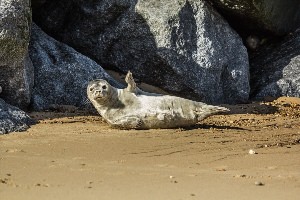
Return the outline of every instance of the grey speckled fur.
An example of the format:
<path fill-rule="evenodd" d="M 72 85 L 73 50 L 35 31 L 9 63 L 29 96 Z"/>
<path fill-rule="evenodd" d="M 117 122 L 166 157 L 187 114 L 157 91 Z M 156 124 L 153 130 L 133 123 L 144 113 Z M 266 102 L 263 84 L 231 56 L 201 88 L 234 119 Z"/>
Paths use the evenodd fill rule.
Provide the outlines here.
<path fill-rule="evenodd" d="M 114 127 L 124 129 L 146 129 L 169 128 L 184 127 L 193 125 L 206 118 L 217 113 L 229 111 L 227 108 L 209 105 L 201 102 L 198 102 L 178 97 L 145 92 L 137 88 L 132 87 L 131 83 L 127 81 L 128 87 L 124 89 L 119 89 L 112 86 L 105 80 L 99 79 L 101 80 L 95 80 L 90 82 L 87 88 L 87 93 L 88 97 L 101 116 L 110 124 Z"/>

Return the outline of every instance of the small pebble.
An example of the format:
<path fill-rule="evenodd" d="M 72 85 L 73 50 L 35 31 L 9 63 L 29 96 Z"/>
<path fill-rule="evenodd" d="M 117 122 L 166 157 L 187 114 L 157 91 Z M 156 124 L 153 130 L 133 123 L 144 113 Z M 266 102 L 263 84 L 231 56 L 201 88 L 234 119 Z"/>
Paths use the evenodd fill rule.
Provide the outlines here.
<path fill-rule="evenodd" d="M 264 184 L 263 183 L 259 181 L 255 181 L 255 185 L 258 186 L 263 186 Z"/>
<path fill-rule="evenodd" d="M 233 176 L 236 178 L 244 178 L 248 177 L 244 174 L 239 175 Z"/>
<path fill-rule="evenodd" d="M 249 152 L 249 154 L 254 155 L 252 154 L 256 154 L 256 152 L 254 150 L 250 149 Z"/>
<path fill-rule="evenodd" d="M 173 176 L 168 177 L 171 179 L 176 178 Z"/>

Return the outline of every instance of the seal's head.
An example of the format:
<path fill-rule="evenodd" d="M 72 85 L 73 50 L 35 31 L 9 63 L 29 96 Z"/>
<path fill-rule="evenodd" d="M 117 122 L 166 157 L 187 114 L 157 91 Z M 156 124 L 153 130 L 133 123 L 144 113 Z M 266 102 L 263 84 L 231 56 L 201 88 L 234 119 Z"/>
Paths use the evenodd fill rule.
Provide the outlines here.
<path fill-rule="evenodd" d="M 113 89 L 111 85 L 106 81 L 101 79 L 90 81 L 87 88 L 87 93 L 88 97 L 92 102 L 95 101 L 98 103 L 103 103 L 107 102 L 110 98 Z"/>

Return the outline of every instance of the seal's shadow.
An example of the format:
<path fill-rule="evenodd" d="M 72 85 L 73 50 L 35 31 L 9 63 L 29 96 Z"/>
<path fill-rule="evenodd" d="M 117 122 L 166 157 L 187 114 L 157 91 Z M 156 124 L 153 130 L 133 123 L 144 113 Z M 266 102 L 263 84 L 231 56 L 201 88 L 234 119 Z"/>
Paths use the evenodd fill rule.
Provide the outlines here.
<path fill-rule="evenodd" d="M 196 125 L 180 128 L 183 130 L 187 130 L 204 129 L 208 129 L 225 130 L 248 130 L 248 129 L 240 127 L 230 126 L 226 125 L 222 126 L 222 125 L 204 124 L 196 124 Z"/>
<path fill-rule="evenodd" d="M 259 115 L 273 114 L 277 112 L 278 112 L 278 107 L 264 103 L 260 102 L 254 102 L 247 104 L 229 105 L 223 105 L 221 106 L 228 108 L 230 111 L 226 114 L 261 114 Z"/>
<path fill-rule="evenodd" d="M 231 110 L 225 114 L 225 116 L 236 115 L 245 115 L 250 118 L 255 118 L 255 115 L 261 115 L 274 114 L 278 111 L 278 107 L 271 105 L 259 102 L 255 102 L 247 104 L 229 105 L 220 105 L 227 108 Z M 204 123 L 200 123 L 195 125 L 187 127 L 183 127 L 182 129 L 184 130 L 205 129 L 230 130 L 249 130 L 243 127 L 239 127 L 231 125 L 230 126 L 225 124 L 224 122 L 224 125 L 219 125 Z M 224 120 L 230 120 L 225 118 Z"/>

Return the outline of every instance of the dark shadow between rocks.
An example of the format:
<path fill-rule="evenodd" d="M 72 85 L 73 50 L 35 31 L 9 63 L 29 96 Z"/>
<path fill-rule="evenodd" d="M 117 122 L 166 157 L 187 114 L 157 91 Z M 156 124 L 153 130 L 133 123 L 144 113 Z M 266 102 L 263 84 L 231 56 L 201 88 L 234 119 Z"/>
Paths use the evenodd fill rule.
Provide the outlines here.
<path fill-rule="evenodd" d="M 206 123 L 202 124 L 201 123 L 191 126 L 182 128 L 180 129 L 186 130 L 203 129 L 208 129 L 225 130 L 249 130 L 244 128 L 239 127 L 229 126 L 222 126 L 218 125 L 204 124 Z"/>
<path fill-rule="evenodd" d="M 295 33 L 288 36 L 283 40 L 274 44 L 266 46 L 262 48 L 258 51 L 250 55 L 250 64 L 251 62 L 250 70 L 251 76 L 250 83 L 251 87 L 250 98 L 257 100 L 266 100 L 263 98 L 268 97 L 292 96 L 298 92 L 293 91 L 293 86 L 292 79 L 297 79 L 297 63 L 291 63 L 294 58 L 300 55 L 299 43 L 300 39 L 300 28 Z M 282 78 L 287 86 L 281 85 L 279 88 L 278 81 L 281 80 Z M 287 67 L 289 69 L 287 72 Z"/>
<path fill-rule="evenodd" d="M 264 97 L 268 96 L 277 97 L 281 96 L 280 93 L 280 89 L 277 85 L 276 82 L 282 78 L 283 76 L 282 72 L 284 67 L 289 63 L 287 60 L 280 65 L 275 66 L 272 64 L 279 60 L 283 57 L 283 56 L 281 51 L 271 53 L 273 48 L 278 48 L 279 44 L 266 47 L 262 48 L 262 49 L 251 54 L 249 58 L 250 62 L 250 84 L 251 88 L 250 95 L 250 99 L 260 100 L 264 100 Z M 267 85 L 271 83 L 273 85 Z M 268 89 L 267 87 L 271 87 Z"/>

